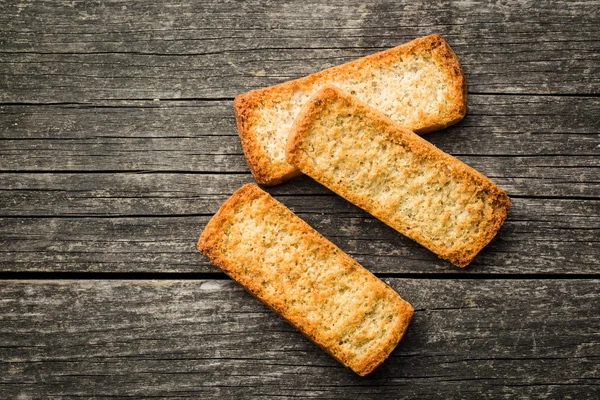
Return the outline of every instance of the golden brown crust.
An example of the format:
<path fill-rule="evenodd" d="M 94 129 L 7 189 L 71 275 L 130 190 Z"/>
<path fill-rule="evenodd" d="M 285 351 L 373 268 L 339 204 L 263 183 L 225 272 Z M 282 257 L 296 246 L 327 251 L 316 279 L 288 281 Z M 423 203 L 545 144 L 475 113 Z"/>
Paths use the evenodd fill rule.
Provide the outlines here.
<path fill-rule="evenodd" d="M 213 263 L 320 347 L 361 376 L 368 374 L 385 360 L 401 339 L 411 319 L 413 308 L 390 288 L 274 199 L 255 185 L 250 184 L 242 187 L 231 196 L 209 222 L 201 235 L 197 246 Z M 268 242 L 270 234 L 277 234 L 271 248 L 255 238 L 262 238 Z M 269 250 L 281 258 L 286 256 L 288 261 L 269 261 Z M 290 234 L 291 246 L 286 247 L 285 234 Z M 294 256 L 307 254 L 307 258 L 303 262 Z M 302 293 L 302 287 L 307 284 L 310 290 Z M 276 267 L 277 273 L 269 270 Z"/>
<path fill-rule="evenodd" d="M 388 67 L 394 62 L 410 55 L 420 55 L 424 58 L 431 57 L 444 73 L 443 84 L 449 86 L 445 91 L 444 106 L 437 104 L 438 109 L 437 113 L 427 113 L 417 108 L 411 111 L 418 113 L 418 118 L 413 118 L 402 125 L 420 134 L 423 134 L 445 128 L 461 120 L 466 113 L 467 105 L 466 82 L 457 57 L 445 40 L 438 34 L 418 38 L 408 43 L 300 78 L 273 86 L 244 93 L 235 98 L 234 107 L 238 129 L 245 155 L 251 171 L 259 184 L 272 185 L 277 184 L 300 174 L 298 170 L 286 162 L 284 154 L 279 158 L 269 155 L 262 141 L 282 141 L 272 145 L 284 148 L 287 135 L 283 126 L 278 126 L 277 137 L 264 138 L 257 131 L 256 125 L 264 117 L 264 110 L 279 105 L 292 117 L 296 114 L 288 109 L 293 105 L 301 107 L 291 99 L 299 93 L 303 93 L 307 96 L 302 103 L 321 86 L 330 83 L 338 84 L 344 80 L 368 80 L 379 71 Z"/>
<path fill-rule="evenodd" d="M 245 157 L 251 172 L 258 184 L 269 185 L 276 185 L 301 174 L 300 171 L 287 163 L 274 163 L 270 162 L 266 154 L 258 143 L 255 132 L 249 126 L 256 108 L 251 105 L 259 101 L 259 96 L 252 92 L 246 94 L 238 96 L 234 99 L 234 110 L 237 126 Z M 271 173 L 274 170 L 279 171 L 275 174 Z"/>
<path fill-rule="evenodd" d="M 444 116 L 443 120 L 439 121 L 435 121 L 431 120 L 423 124 L 424 126 L 420 128 L 412 129 L 408 126 L 407 128 L 418 134 L 424 134 L 443 129 L 456 123 L 463 119 L 466 114 L 467 108 L 467 87 L 463 72 L 458 59 L 456 55 L 447 42 L 438 33 L 425 37 L 429 39 L 429 44 L 440 63 L 444 65 L 449 77 L 448 80 L 452 86 L 450 98 L 454 99 L 450 108 Z"/>
<path fill-rule="evenodd" d="M 396 124 L 384 115 L 361 101 L 333 86 L 329 85 L 323 88 L 306 103 L 295 122 L 286 147 L 286 159 L 306 174 L 356 205 L 364 209 L 395 229 L 460 267 L 468 265 L 476 255 L 496 234 L 506 217 L 511 204 L 510 200 L 503 190 L 482 174 L 453 157 L 445 153 L 412 132 Z M 381 193 L 358 194 L 356 184 L 354 190 L 347 187 L 348 183 L 343 181 L 338 174 L 335 180 L 332 170 L 322 162 L 316 161 L 309 153 L 329 154 L 331 147 L 324 151 L 322 137 L 326 136 L 328 142 L 341 140 L 339 132 L 345 128 L 343 136 L 353 143 L 356 151 L 360 152 L 369 144 L 354 137 L 357 131 L 371 129 L 377 133 L 368 132 L 372 140 L 380 139 L 380 143 L 393 143 L 390 152 L 397 148 L 405 149 L 406 159 L 413 163 L 416 168 L 408 171 L 420 176 L 428 176 L 435 186 L 430 191 L 425 183 L 416 189 L 417 196 L 421 197 L 419 204 L 427 204 L 434 195 L 444 195 L 441 207 L 432 210 L 436 215 L 422 215 L 424 229 L 406 222 L 411 220 L 395 211 L 403 204 L 395 199 L 390 200 L 394 207 L 386 207 L 373 200 Z M 457 240 L 446 231 L 447 237 L 434 237 L 428 233 L 426 223 L 445 223 L 438 210 L 447 211 L 450 206 L 454 214 L 468 210 L 468 217 L 460 226 L 467 224 L 476 234 Z M 401 170 L 389 172 L 390 165 L 370 167 L 375 172 L 387 174 L 385 179 L 398 179 L 394 187 L 402 186 L 405 179 L 408 183 L 408 178 L 402 175 Z M 357 117 L 360 122 L 349 126 L 324 128 L 319 124 L 324 121 L 329 122 L 341 115 Z M 452 191 L 445 188 L 445 184 L 451 184 Z M 408 213 L 418 212 L 408 207 Z M 351 156 L 346 154 L 337 160 Z M 445 206 L 443 201 L 453 203 Z M 309 144 L 308 135 L 313 135 Z M 342 145 L 336 142 L 337 149 Z M 374 174 L 371 179 L 378 178 Z M 346 153 L 351 150 L 345 148 Z"/>

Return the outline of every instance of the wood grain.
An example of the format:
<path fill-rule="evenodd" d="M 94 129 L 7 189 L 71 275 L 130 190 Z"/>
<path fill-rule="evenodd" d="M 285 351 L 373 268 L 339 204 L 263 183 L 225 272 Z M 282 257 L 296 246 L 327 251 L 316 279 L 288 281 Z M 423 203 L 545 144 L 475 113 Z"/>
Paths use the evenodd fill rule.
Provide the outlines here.
<path fill-rule="evenodd" d="M 230 101 L 208 102 L 152 102 L 118 102 L 108 106 L 106 102 L 94 105 L 18 106 L 0 106 L 0 170 L 106 171 L 131 170 L 248 173 L 238 137 Z M 469 111 L 465 120 L 450 129 L 427 135 L 428 139 L 443 150 L 461 158 L 486 172 L 498 175 L 497 170 L 509 172 L 516 167 L 533 168 L 532 174 L 540 173 L 534 168 L 598 166 L 597 133 L 600 129 L 600 99 L 593 97 L 519 96 L 490 96 L 474 95 L 469 97 Z M 511 160 L 504 158 L 496 160 L 480 159 L 480 157 L 517 156 L 522 158 Z M 579 175 L 580 170 L 561 171 L 556 172 Z M 561 156 L 554 164 L 553 156 Z M 490 170 L 485 171 L 485 166 L 491 163 Z M 568 157 L 581 157 L 580 161 Z M 546 157 L 541 163 L 539 157 Z"/>
<path fill-rule="evenodd" d="M 119 101 L 101 101 L 85 104 L 74 103 L 47 105 L 40 104 L 0 105 L 0 139 L 28 140 L 39 139 L 69 139 L 74 140 L 112 138 L 129 139 L 194 138 L 212 136 L 237 136 L 232 101 L 228 100 L 146 101 L 123 100 Z M 471 93 L 468 100 L 468 114 L 460 124 L 437 133 L 427 134 L 428 139 L 434 138 L 440 146 L 449 147 L 449 151 L 460 153 L 511 154 L 527 155 L 535 151 L 545 153 L 565 148 L 550 145 L 549 138 L 559 142 L 567 140 L 569 135 L 591 135 L 597 133 L 600 123 L 600 98 L 592 96 L 484 95 Z M 481 146 L 482 139 L 491 137 L 495 140 L 505 140 L 499 148 Z M 595 148 L 588 143 L 587 154 Z M 530 140 L 517 140 L 522 138 L 526 133 Z M 586 147 L 577 147 L 577 151 L 584 151 Z"/>
<path fill-rule="evenodd" d="M 266 398 L 289 397 L 344 399 L 441 398 L 598 398 L 600 373 L 600 298 L 598 290 L 600 271 L 600 54 L 598 0 L 583 2 L 555 1 L 425 2 L 314 0 L 232 2 L 211 0 L 64 1 L 0 0 L 0 275 L 37 278 L 45 276 L 124 277 L 132 280 L 0 281 L 0 398 Z M 406 338 L 383 366 L 364 380 L 347 371 L 228 279 L 139 281 L 139 277 L 222 277 L 193 246 L 201 230 L 222 202 L 237 188 L 252 180 L 242 154 L 232 110 L 232 98 L 240 93 L 296 78 L 433 33 L 443 34 L 460 58 L 468 81 L 469 113 L 461 123 L 426 139 L 489 176 L 513 197 L 513 207 L 502 230 L 465 271 L 455 268 L 305 177 L 267 190 L 371 271 L 391 277 L 387 281 L 417 309 Z"/>
<path fill-rule="evenodd" d="M 162 196 L 112 198 L 109 193 L 77 194 L 70 200 L 60 193 L 39 201 L 39 209 L 27 208 L 31 212 L 45 217 L 13 217 L 0 219 L 0 229 L 3 233 L 0 243 L 0 263 L 4 271 L 107 272 L 218 272 L 195 248 L 197 238 L 209 219 L 229 194 L 209 193 L 203 196 L 189 198 L 184 194 L 175 199 L 171 191 Z M 466 271 L 456 268 L 339 197 L 326 195 L 308 196 L 275 194 L 275 196 L 316 229 L 351 255 L 365 267 L 377 273 L 533 274 L 598 274 L 600 254 L 600 201 L 543 198 L 537 199 L 515 198 L 507 220 L 497 236 L 478 256 Z M 96 217 L 94 213 L 118 215 L 121 211 L 132 215 L 121 217 Z M 19 203 L 4 208 L 18 214 Z M 61 210 L 64 217 L 43 215 Z"/>
<path fill-rule="evenodd" d="M 592 399 L 598 394 L 600 350 L 598 280 L 554 280 L 550 281 L 387 279 L 388 283 L 415 307 L 415 315 L 404 339 L 388 360 L 370 376 L 361 379 L 327 355 L 231 281 L 17 281 L 0 283 L 0 394 L 1 398 L 78 397 L 114 397 L 121 396 L 175 398 L 261 398 L 265 397 L 364 398 L 421 398 L 426 397 L 529 398 L 538 397 Z"/>
<path fill-rule="evenodd" d="M 64 106 L 5 106 L 0 108 L 0 144 L 0 168 L 9 171 L 156 171 L 249 174 L 235 130 L 230 102 L 197 102 L 193 104 L 164 102 L 134 102 L 110 107 Z M 599 197 L 597 132 L 600 127 L 600 101 L 592 97 L 584 98 L 524 96 L 473 96 L 470 113 L 464 121 L 453 128 L 426 136 L 434 143 L 489 176 L 514 196 Z M 212 185 L 229 187 L 227 182 L 245 180 L 237 176 L 214 176 Z M 37 186 L 46 178 L 51 186 L 66 177 L 45 174 L 35 178 Z M 14 183 L 30 181 L 30 176 L 18 177 L 8 175 L 4 189 L 11 189 Z M 190 178 L 169 176 L 155 178 L 139 177 L 152 182 L 169 180 L 189 182 Z M 210 178 L 201 177 L 203 188 L 211 185 Z M 88 176 L 74 179 L 89 182 Z"/>
<path fill-rule="evenodd" d="M 233 181 L 248 181 L 251 177 L 243 154 L 203 154 L 192 145 L 181 143 L 175 149 L 166 145 L 159 140 L 149 144 L 152 148 L 140 146 L 130 150 L 118 143 L 107 146 L 113 148 L 107 152 L 91 143 L 66 144 L 67 150 L 63 151 L 51 141 L 42 140 L 38 149 L 23 149 L 23 142 L 17 143 L 10 149 L 5 149 L 0 160 L 0 165 L 4 164 L 6 172 L 103 172 L 107 173 L 130 172 L 166 172 L 166 175 L 142 175 L 137 179 L 160 182 L 173 177 L 173 173 L 190 173 L 201 174 L 196 179 L 188 175 L 175 178 L 174 186 L 179 181 L 206 181 L 208 185 L 219 187 Z M 459 155 L 459 159 L 490 178 L 511 196 L 539 196 L 600 198 L 599 166 L 600 160 L 599 156 L 526 156 L 504 157 Z M 48 179 L 46 185 L 51 186 L 69 175 L 51 175 L 47 174 L 32 178 L 38 181 Z M 119 187 L 86 186 L 90 189 L 119 191 Z M 319 193 L 323 191 L 314 184 L 306 190 Z M 6 174 L 7 184 L 13 184 L 14 175 Z M 239 146 L 239 138 L 231 139 L 231 145 Z M 90 175 L 75 178 L 79 181 L 89 180 Z M 23 181 L 31 180 L 33 175 L 24 175 Z M 124 179 L 116 178 L 116 185 Z M 102 175 L 95 175 L 102 182 Z M 234 176 L 241 173 L 244 177 Z"/>
<path fill-rule="evenodd" d="M 372 1 L 349 5 L 347 1 L 337 0 L 323 4 L 319 1 L 262 2 L 180 1 L 133 1 L 125 5 L 118 2 L 98 2 L 26 1 L 4 1 L 0 18 L 0 34 L 3 39 L 0 55 L 0 102 L 81 102 L 95 99 L 230 98 L 242 92 L 295 78 L 435 32 L 445 36 L 461 59 L 472 92 L 514 93 L 597 94 L 599 90 L 597 1 L 575 3 L 562 0 L 542 2 L 462 2 L 432 1 L 427 4 L 389 1 Z"/>
<path fill-rule="evenodd" d="M 271 1 L 65 1 L 0 0 L 0 277 L 30 277 L 34 281 L 0 280 L 0 398 L 267 398 L 290 397 L 343 399 L 442 398 L 553 398 L 598 399 L 600 391 L 600 298 L 598 290 L 600 267 L 600 54 L 598 0 L 583 2 L 553 1 L 425 2 L 315 0 Z M 234 190 L 252 180 L 243 157 L 232 111 L 232 98 L 240 93 L 295 78 L 433 33 L 443 34 L 460 58 L 470 90 L 468 116 L 459 124 L 425 138 L 484 173 L 507 191 L 514 201 L 506 225 L 466 271 L 455 268 L 304 176 L 268 191 L 375 274 L 380 274 L 417 309 L 409 333 L 385 365 L 364 380 L 346 370 L 229 280 L 225 280 L 193 246 L 208 219 Z M 47 276 L 128 278 L 133 280 L 38 280 Z M 165 276 L 177 278 L 214 278 L 209 280 L 164 280 Z M 141 281 L 149 275 L 163 280 Z"/>
<path fill-rule="evenodd" d="M 254 182 L 250 174 L 226 174 L 222 175 L 181 173 L 4 173 L 0 185 L 0 216 L 156 216 L 167 215 L 214 214 L 225 199 L 244 184 Z M 559 157 L 534 159 L 541 165 L 535 169 L 515 166 L 520 160 L 510 159 L 487 163 L 487 168 L 496 167 L 499 174 L 505 173 L 500 163 L 504 161 L 506 167 L 513 166 L 512 177 L 489 175 L 515 198 L 532 198 L 533 203 L 543 203 L 545 199 L 577 199 L 581 197 L 590 197 L 590 205 L 597 204 L 600 199 L 600 181 L 597 181 L 598 169 L 594 167 L 557 167 Z M 348 213 L 348 203 L 340 199 L 333 198 L 334 194 L 308 177 L 301 177 L 282 185 L 266 189 L 272 194 L 283 196 L 294 206 L 300 205 L 298 212 L 326 212 L 334 206 L 339 213 Z M 598 159 L 588 158 L 591 164 L 598 164 Z M 572 161 L 584 164 L 580 158 Z M 579 204 L 565 202 L 561 204 Z M 544 161 L 551 165 L 544 166 Z"/>

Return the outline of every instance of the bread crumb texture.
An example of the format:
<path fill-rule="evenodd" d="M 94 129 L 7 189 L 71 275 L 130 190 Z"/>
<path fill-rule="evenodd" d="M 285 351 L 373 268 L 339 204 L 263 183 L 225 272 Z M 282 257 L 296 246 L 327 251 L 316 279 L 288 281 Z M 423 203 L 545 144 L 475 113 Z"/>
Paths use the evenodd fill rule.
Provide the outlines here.
<path fill-rule="evenodd" d="M 298 118 L 288 145 L 288 160 L 303 172 L 373 215 L 395 229 L 418 242 L 444 258 L 459 266 L 466 266 L 495 235 L 506 217 L 511 202 L 505 192 L 483 175 L 414 134 L 354 97 L 331 86 L 323 89 L 308 103 Z"/>
<path fill-rule="evenodd" d="M 360 375 L 366 375 L 385 360 L 401 339 L 413 313 L 413 308 L 392 289 L 360 265 L 276 200 L 255 185 L 246 185 L 237 191 L 222 207 L 209 223 L 199 239 L 198 248 L 219 267 L 336 359 Z"/>
<path fill-rule="evenodd" d="M 458 60 L 453 52 L 441 36 L 431 35 L 385 51 L 378 53 L 292 81 L 271 87 L 246 93 L 236 98 L 235 105 L 238 127 L 249 165 L 258 182 L 268 184 L 278 183 L 293 174 L 294 168 L 285 161 L 285 144 L 293 122 L 303 105 L 318 89 L 327 84 L 332 84 L 354 95 L 385 114 L 394 121 L 418 133 L 425 133 L 443 128 L 457 122 L 464 117 L 466 110 L 466 86 Z"/>

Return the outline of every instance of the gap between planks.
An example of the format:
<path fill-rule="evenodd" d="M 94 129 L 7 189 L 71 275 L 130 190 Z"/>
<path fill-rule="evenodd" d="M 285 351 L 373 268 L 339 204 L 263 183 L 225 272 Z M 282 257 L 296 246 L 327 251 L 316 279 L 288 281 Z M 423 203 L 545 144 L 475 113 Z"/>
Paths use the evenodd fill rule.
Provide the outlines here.
<path fill-rule="evenodd" d="M 0 106 L 72 106 L 113 107 L 94 103 L 96 102 L 101 103 L 105 102 L 109 103 L 124 102 L 134 102 L 138 101 L 151 102 L 210 102 L 233 101 L 235 97 L 184 97 L 180 98 L 107 98 L 91 99 L 85 102 L 0 102 Z M 587 98 L 595 98 L 600 97 L 600 93 L 535 93 L 501 92 L 469 92 L 468 95 L 487 96 L 512 96 L 535 97 L 564 97 Z M 128 105 L 128 107 L 137 108 L 143 106 Z M 120 105 L 116 107 L 125 107 L 125 105 Z"/>
<path fill-rule="evenodd" d="M 163 280 L 232 280 L 223 272 L 203 273 L 185 273 L 169 272 L 163 273 L 141 272 L 53 272 L 0 272 L 0 280 L 10 281 L 45 280 L 43 281 L 62 280 L 66 281 L 79 280 L 140 280 L 144 281 Z M 532 273 L 521 274 L 509 273 L 465 273 L 457 271 L 450 273 L 374 273 L 375 276 L 381 279 L 391 278 L 406 279 L 447 280 L 564 280 L 599 279 L 600 274 L 580 273 L 542 273 L 538 274 Z"/>

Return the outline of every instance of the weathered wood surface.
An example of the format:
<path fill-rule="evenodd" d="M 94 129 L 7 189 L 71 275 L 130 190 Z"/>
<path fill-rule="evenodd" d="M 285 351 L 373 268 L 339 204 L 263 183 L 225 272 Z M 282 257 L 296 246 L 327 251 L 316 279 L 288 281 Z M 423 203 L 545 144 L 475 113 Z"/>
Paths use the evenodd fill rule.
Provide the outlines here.
<path fill-rule="evenodd" d="M 218 272 L 195 248 L 195 243 L 202 229 L 227 195 L 216 193 L 201 195 L 178 193 L 175 187 L 163 191 L 150 193 L 147 198 L 135 192 L 132 196 L 121 195 L 115 198 L 108 192 L 47 192 L 49 196 L 41 197 L 35 202 L 24 200 L 0 203 L 6 211 L 18 216 L 18 210 L 43 217 L 13 217 L 0 219 L 0 263 L 4 271 L 117 272 Z M 497 236 L 478 256 L 466 272 L 455 267 L 337 196 L 288 196 L 274 195 L 315 228 L 372 271 L 378 273 L 434 273 L 521 274 L 540 273 L 563 274 L 600 274 L 600 201 L 569 199 L 542 199 L 515 198 L 507 221 Z M 116 217 L 97 217 L 109 214 Z M 127 216 L 117 217 L 123 211 Z M 57 213 L 64 217 L 51 217 Z"/>
<path fill-rule="evenodd" d="M 123 170 L 167 171 L 190 171 L 248 173 L 235 125 L 231 101 L 205 102 L 151 102 L 120 102 L 110 105 L 105 102 L 94 106 L 71 105 L 59 106 L 0 106 L 0 170 L 108 171 Z M 540 169 L 557 167 L 556 175 L 572 179 L 585 178 L 577 183 L 585 184 L 586 167 L 598 167 L 598 132 L 600 128 L 600 99 L 596 97 L 526 96 L 488 96 L 474 95 L 469 97 L 469 113 L 463 122 L 449 129 L 425 136 L 443 150 L 458 156 L 483 172 L 500 179 L 513 176 L 544 176 Z"/>
<path fill-rule="evenodd" d="M 128 139 L 168 139 L 174 137 L 180 139 L 206 138 L 210 136 L 237 136 L 231 100 L 143 101 L 124 100 L 120 101 L 100 101 L 90 104 L 24 105 L 1 105 L 0 138 L 21 140 L 46 139 L 68 139 L 73 140 L 113 138 Z M 554 152 L 565 147 L 556 147 L 556 142 L 565 141 L 576 134 L 592 136 L 587 142 L 581 137 L 582 142 L 574 150 L 588 154 L 594 147 L 588 147 L 600 124 L 600 100 L 597 96 L 519 95 L 492 95 L 470 94 L 468 98 L 468 113 L 462 122 L 443 131 L 425 135 L 429 139 L 435 138 L 437 143 L 448 151 L 461 154 L 472 153 L 480 154 L 523 155 Z M 483 137 L 495 140 L 505 140 L 499 148 L 481 145 Z M 529 140 L 521 140 L 526 134 L 531 136 Z M 578 142 L 569 142 L 569 149 Z"/>
<path fill-rule="evenodd" d="M 597 94 L 600 86 L 598 63 L 598 1 L 447 2 L 443 1 L 399 3 L 395 1 L 352 3 L 339 0 L 326 2 L 301 0 L 289 2 L 149 1 L 119 2 L 55 1 L 41 2 L 27 1 L 3 1 L 0 19 L 1 50 L 0 57 L 0 102 L 82 102 L 97 99 L 127 99 L 232 97 L 241 92 L 294 78 L 435 32 L 445 35 L 460 57 L 472 92 Z"/>
<path fill-rule="evenodd" d="M 365 379 L 358 376 L 335 361 L 231 281 L 5 281 L 0 284 L 0 398 L 94 397 L 229 398 L 294 397 L 337 398 L 541 398 L 597 399 L 600 375 L 600 299 L 597 295 L 599 280 L 553 280 L 547 281 L 390 279 L 386 281 L 417 309 L 404 340 L 381 367 Z"/>
<path fill-rule="evenodd" d="M 0 1 L 0 275 L 39 278 L 42 273 L 120 273 L 116 277 L 137 278 L 172 273 L 169 277 L 222 277 L 194 247 L 199 232 L 228 195 L 251 178 L 242 153 L 233 118 L 232 98 L 239 93 L 294 78 L 436 32 L 445 36 L 462 61 L 469 88 L 469 114 L 460 124 L 425 137 L 492 178 L 513 197 L 513 207 L 501 232 L 466 271 L 455 268 L 305 177 L 268 189 L 272 194 L 372 271 L 383 275 L 417 310 L 406 338 L 383 367 L 364 380 L 342 367 L 230 281 L 111 280 L 0 282 L 0 399 L 103 397 L 218 398 L 281 397 L 345 398 L 599 398 L 600 388 L 600 298 L 598 291 L 600 268 L 600 80 L 599 1 L 424 2 L 309 0 L 283 2 L 177 1 Z"/>
<path fill-rule="evenodd" d="M 116 173 L 3 173 L 0 185 L 0 217 L 11 216 L 145 216 L 214 214 L 228 197 L 244 184 L 255 182 L 250 174 L 158 173 Z M 490 170 L 496 167 L 499 174 L 506 173 L 500 164 L 504 161 L 506 169 L 514 167 L 513 177 L 498 177 L 493 174 L 487 174 L 503 187 L 516 200 L 509 217 L 523 218 L 545 212 L 537 208 L 561 204 L 561 208 L 556 212 L 569 213 L 569 205 L 573 205 L 575 215 L 582 213 L 577 207 L 587 205 L 583 212 L 595 211 L 600 205 L 600 186 L 599 173 L 600 161 L 599 157 L 575 158 L 574 163 L 580 165 L 560 168 L 561 157 L 539 157 L 537 173 L 528 174 L 516 165 L 519 160 L 495 158 L 487 164 Z M 326 213 L 356 213 L 358 209 L 304 175 L 276 187 L 264 188 L 297 212 Z M 556 222 L 562 220 L 558 214 Z"/>
<path fill-rule="evenodd" d="M 107 154 L 90 143 L 72 143 L 65 145 L 71 150 L 62 151 L 50 141 L 42 140 L 37 144 L 41 149 L 20 150 L 19 147 L 24 147 L 23 142 L 14 144 L 15 150 L 8 149 L 9 155 L 0 159 L 0 164 L 11 163 L 6 172 L 30 172 L 27 164 L 48 173 L 53 170 L 57 172 L 89 172 L 79 170 L 88 167 L 99 172 L 151 172 L 146 170 L 150 168 L 165 172 L 196 172 L 204 175 L 195 179 L 201 181 L 207 179 L 206 175 L 212 174 L 207 191 L 231 185 L 228 182 L 251 179 L 243 154 L 204 154 L 191 144 L 180 144 L 178 151 L 160 143 L 145 143 L 150 146 L 158 146 L 161 150 L 146 149 L 141 145 L 131 150 L 123 149 L 116 143 L 111 145 L 117 154 Z M 501 157 L 464 155 L 456 157 L 486 175 L 513 196 L 587 197 L 594 199 L 600 198 L 600 184 L 599 177 L 600 159 L 598 155 L 588 156 L 529 156 Z M 139 180 L 164 181 L 166 176 L 154 175 L 145 175 Z M 62 176 L 39 175 L 38 181 L 45 177 L 50 180 L 49 185 L 61 180 Z M 314 184 L 307 187 L 307 193 L 322 193 L 324 189 L 316 188 Z M 178 185 L 177 180 L 190 181 L 189 175 L 175 179 L 174 185 Z M 239 145 L 238 137 L 228 140 L 233 145 Z M 244 177 L 216 175 L 217 174 L 244 174 Z M 202 188 L 196 187 L 196 194 L 202 194 Z M 194 160 L 186 165 L 182 160 L 187 159 Z M 173 166 L 182 166 L 183 170 L 174 170 Z M 95 187 L 94 190 L 106 190 L 106 187 Z M 5 191 L 13 188 L 2 186 Z M 17 167 L 25 168 L 20 171 L 16 171 Z M 8 181 L 12 175 L 5 175 Z M 88 179 L 89 175 L 78 179 Z M 222 146 L 228 146 L 225 140 Z M 291 188 L 297 183 L 290 183 Z M 31 180 L 28 176 L 23 180 Z M 114 191 L 120 190 L 117 186 Z"/>
<path fill-rule="evenodd" d="M 203 272 L 216 271 L 194 249 L 195 240 L 208 218 L 235 189 L 252 180 L 242 154 L 229 101 L 201 101 L 179 102 L 133 101 L 92 105 L 2 106 L 0 167 L 13 172 L 1 174 L 0 216 L 23 218 L 3 220 L 4 242 L 1 258 L 4 271 Z M 427 135 L 428 139 L 491 177 L 515 199 L 507 224 L 499 236 L 478 258 L 468 272 L 485 273 L 598 273 L 600 254 L 598 221 L 600 193 L 598 135 L 600 128 L 600 101 L 595 97 L 527 96 L 470 96 L 469 114 L 462 123 L 445 131 Z M 462 273 L 426 250 L 400 236 L 305 177 L 268 189 L 301 216 L 372 270 L 379 273 Z"/>
<path fill-rule="evenodd" d="M 432 142 L 490 176 L 517 200 L 505 229 L 480 258 L 491 272 L 596 273 L 598 232 L 596 218 L 600 193 L 598 132 L 600 128 L 597 69 L 597 2 L 491 3 L 486 4 L 433 2 L 423 5 L 376 2 L 353 6 L 336 1 L 324 6 L 303 1 L 271 4 L 207 2 L 62 3 L 64 2 L 6 2 L 0 20 L 0 89 L 0 172 L 0 217 L 10 217 L 2 221 L 3 271 L 208 271 L 206 262 L 193 252 L 193 240 L 208 217 L 238 185 L 251 181 L 236 134 L 230 98 L 241 91 L 296 76 L 435 31 L 446 35 L 464 64 L 471 93 L 467 118 L 455 127 L 426 136 Z M 304 177 L 270 190 L 346 249 L 379 272 L 447 271 L 446 265 L 421 248 L 387 229 Z M 165 97 L 176 101 L 143 101 Z M 383 234 L 371 235 L 371 225 Z M 260 63 L 257 73 L 247 76 Z"/>

